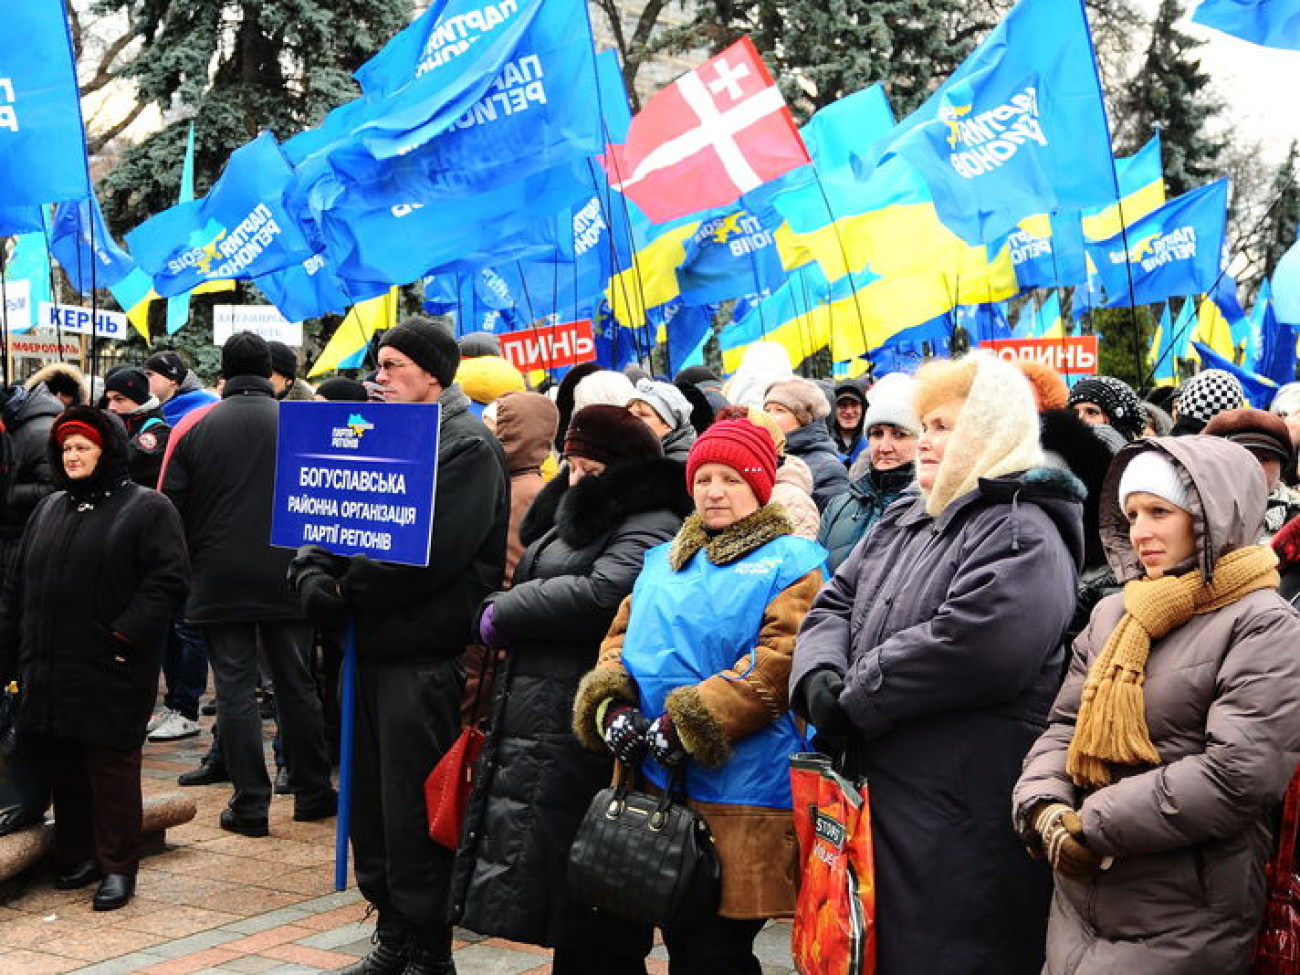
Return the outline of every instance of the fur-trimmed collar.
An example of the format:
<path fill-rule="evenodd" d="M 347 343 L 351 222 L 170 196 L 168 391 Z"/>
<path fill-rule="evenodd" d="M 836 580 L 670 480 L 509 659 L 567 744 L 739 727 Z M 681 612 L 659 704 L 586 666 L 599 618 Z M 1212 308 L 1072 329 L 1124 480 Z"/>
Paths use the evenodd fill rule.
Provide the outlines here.
<path fill-rule="evenodd" d="M 576 486 L 568 487 L 566 468 L 540 492 L 521 524 L 520 539 L 527 546 L 553 528 L 564 543 L 574 548 L 583 548 L 597 541 L 630 516 L 648 511 L 667 510 L 683 518 L 694 508 L 686 488 L 684 468 L 680 463 L 659 456 L 612 463 L 602 474 L 583 478 Z"/>
<path fill-rule="evenodd" d="M 793 525 L 783 506 L 769 504 L 717 533 L 709 533 L 698 513 L 690 514 L 672 543 L 669 559 L 672 571 L 680 571 L 700 549 L 704 549 L 710 562 L 719 567 L 736 561 L 776 538 L 793 533 Z"/>

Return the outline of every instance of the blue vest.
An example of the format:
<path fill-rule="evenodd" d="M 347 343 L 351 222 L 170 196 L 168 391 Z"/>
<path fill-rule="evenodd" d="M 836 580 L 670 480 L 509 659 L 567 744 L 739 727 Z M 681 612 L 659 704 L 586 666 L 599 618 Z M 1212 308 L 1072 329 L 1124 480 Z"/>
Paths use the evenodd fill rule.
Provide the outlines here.
<path fill-rule="evenodd" d="M 678 573 L 669 564 L 670 543 L 649 550 L 633 591 L 632 605 L 622 661 L 639 688 L 641 710 L 650 718 L 663 713 L 667 695 L 676 688 L 695 684 L 731 668 L 757 645 L 765 609 L 774 597 L 809 572 L 825 564 L 826 552 L 820 545 L 800 537 L 782 535 L 727 566 L 715 566 L 701 548 Z M 788 755 L 805 748 L 792 716 L 788 713 L 753 734 L 733 743 L 732 758 L 719 769 L 706 769 L 689 760 L 686 765 L 686 794 L 699 801 L 791 808 Z M 647 777 L 662 788 L 667 782 L 667 771 L 651 758 L 642 767 Z"/>

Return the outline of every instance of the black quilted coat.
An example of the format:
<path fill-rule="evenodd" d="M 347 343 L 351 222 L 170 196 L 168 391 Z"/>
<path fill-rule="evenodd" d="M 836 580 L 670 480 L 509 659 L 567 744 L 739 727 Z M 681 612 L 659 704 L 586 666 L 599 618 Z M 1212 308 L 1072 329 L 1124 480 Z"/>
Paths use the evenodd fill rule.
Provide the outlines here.
<path fill-rule="evenodd" d="M 496 683 L 492 722 L 469 807 L 453 883 L 453 916 L 472 931 L 552 947 L 561 936 L 568 903 L 565 879 L 569 846 L 591 797 L 611 780 L 612 758 L 583 749 L 570 730 L 573 699 L 579 679 L 595 665 L 599 645 L 624 598 L 630 594 L 647 549 L 672 539 L 691 507 L 681 463 L 655 457 L 621 462 L 569 489 L 563 473 L 540 493 L 520 528 L 527 548 L 516 570 L 512 588 L 488 598 L 495 606 L 493 624 L 509 648 Z"/>

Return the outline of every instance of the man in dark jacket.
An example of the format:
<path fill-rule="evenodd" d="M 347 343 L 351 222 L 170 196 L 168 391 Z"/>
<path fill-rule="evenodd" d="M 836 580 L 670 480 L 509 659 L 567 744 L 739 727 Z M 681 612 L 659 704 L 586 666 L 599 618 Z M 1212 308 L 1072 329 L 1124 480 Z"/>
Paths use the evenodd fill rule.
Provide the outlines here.
<path fill-rule="evenodd" d="M 142 369 L 132 366 L 123 366 L 110 371 L 105 380 L 105 401 L 107 410 L 118 415 L 126 428 L 128 439 L 128 465 L 130 476 L 134 482 L 150 488 L 156 488 L 163 458 L 171 429 L 167 422 L 160 401 L 150 392 L 149 379 Z"/>
<path fill-rule="evenodd" d="M 0 392 L 0 419 L 12 443 L 13 457 L 3 512 L 0 512 L 0 580 L 16 555 L 19 541 L 29 518 L 39 501 L 54 490 L 47 452 L 49 436 L 54 420 L 64 409 L 63 404 L 41 384 L 29 390 L 18 384 Z"/>
<path fill-rule="evenodd" d="M 267 836 L 271 784 L 264 761 L 262 727 L 255 695 L 259 646 L 275 682 L 280 732 L 293 793 L 295 820 L 316 820 L 335 815 L 337 796 L 331 784 L 320 705 L 308 665 L 311 630 L 285 580 L 291 553 L 269 545 L 278 415 L 270 381 L 270 357 L 265 340 L 252 333 L 237 333 L 223 347 L 222 368 L 226 380 L 222 400 L 179 441 L 168 462 L 162 487 L 182 514 L 194 574 L 185 618 L 203 629 L 216 685 L 220 747 L 235 792 L 219 820 L 223 829 L 249 836 Z"/>
<path fill-rule="evenodd" d="M 445 922 L 453 854 L 429 840 L 422 783 L 457 736 L 464 672 L 461 657 L 470 637 L 475 609 L 485 596 L 499 588 L 503 573 L 510 504 L 505 457 L 498 441 L 468 409 L 470 401 L 454 381 L 460 352 L 450 335 L 426 319 L 415 316 L 386 332 L 378 352 L 378 381 L 388 402 L 438 403 L 440 431 L 432 539 L 428 566 L 415 567 L 378 563 L 362 556 L 342 559 L 308 546 L 295 559 L 292 575 L 310 619 L 335 630 L 349 613 L 355 620 L 358 663 L 351 834 L 358 888 L 378 910 L 378 942 L 374 952 L 344 972 L 359 975 L 450 975 L 455 971 L 451 956 L 451 927 Z"/>
<path fill-rule="evenodd" d="M 203 387 L 196 374 L 187 367 L 178 353 L 168 350 L 151 355 L 144 363 L 144 369 L 149 379 L 150 390 L 161 402 L 168 423 L 174 426 L 190 412 L 203 406 L 217 402 L 217 395 Z"/>

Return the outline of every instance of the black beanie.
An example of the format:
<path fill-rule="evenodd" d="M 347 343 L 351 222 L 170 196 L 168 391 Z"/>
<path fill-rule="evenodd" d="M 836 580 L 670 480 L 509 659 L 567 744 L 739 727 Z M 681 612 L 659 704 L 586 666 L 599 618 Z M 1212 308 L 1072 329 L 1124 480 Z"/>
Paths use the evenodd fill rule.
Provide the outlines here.
<path fill-rule="evenodd" d="M 132 366 L 124 366 L 111 371 L 105 379 L 105 391 L 113 391 L 138 404 L 143 404 L 148 401 L 151 395 L 147 374 L 142 369 Z"/>
<path fill-rule="evenodd" d="M 270 355 L 272 371 L 290 379 L 296 379 L 298 364 L 297 356 L 289 346 L 282 342 L 276 340 L 272 340 L 267 343 Z"/>
<path fill-rule="evenodd" d="M 270 350 L 265 339 L 253 332 L 241 332 L 233 335 L 227 340 L 222 350 L 222 374 L 225 379 L 248 375 L 269 379 L 272 371 Z"/>
<path fill-rule="evenodd" d="M 316 394 L 330 401 L 343 401 L 366 402 L 369 398 L 366 388 L 363 384 L 355 380 L 344 377 L 334 377 L 319 383 L 316 387 Z"/>
<path fill-rule="evenodd" d="M 160 375 L 174 382 L 180 383 L 185 379 L 188 370 L 183 360 L 178 353 L 168 350 L 154 354 L 144 361 L 144 369 Z"/>
<path fill-rule="evenodd" d="M 378 348 L 391 347 L 402 353 L 435 378 L 445 388 L 449 387 L 454 381 L 460 358 L 460 352 L 456 342 L 449 333 L 426 318 L 413 315 L 385 333 Z"/>

